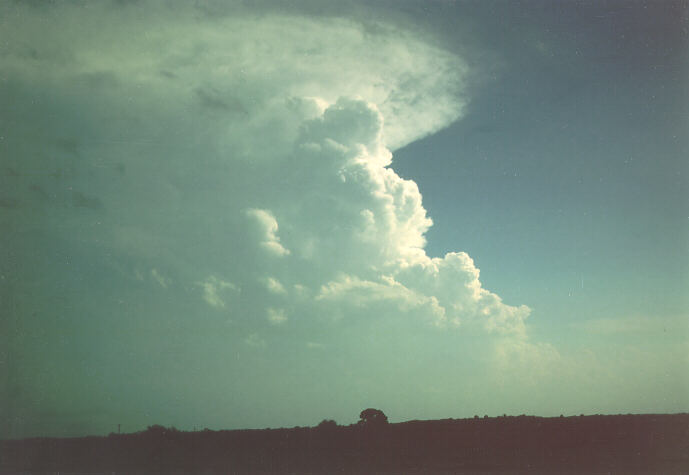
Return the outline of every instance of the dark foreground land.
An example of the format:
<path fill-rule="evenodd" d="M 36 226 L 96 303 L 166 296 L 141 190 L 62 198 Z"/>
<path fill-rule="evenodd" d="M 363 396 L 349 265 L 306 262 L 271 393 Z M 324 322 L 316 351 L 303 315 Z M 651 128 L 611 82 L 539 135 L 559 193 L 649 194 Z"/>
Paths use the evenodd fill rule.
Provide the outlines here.
<path fill-rule="evenodd" d="M 405 422 L 393 424 L 362 424 L 347 426 L 323 423 L 317 428 L 185 432 L 154 426 L 141 433 L 65 439 L 43 438 L 0 441 L 0 473 L 312 473 L 394 473 L 429 474 L 444 473 L 689 473 L 689 414 L 669 415 L 634 415 L 543 418 L 529 416 Z"/>

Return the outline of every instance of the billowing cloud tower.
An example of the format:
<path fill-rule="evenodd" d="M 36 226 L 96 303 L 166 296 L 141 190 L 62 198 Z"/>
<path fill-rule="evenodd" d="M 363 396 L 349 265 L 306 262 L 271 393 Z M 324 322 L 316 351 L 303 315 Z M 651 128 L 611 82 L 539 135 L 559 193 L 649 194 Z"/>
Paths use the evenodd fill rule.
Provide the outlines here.
<path fill-rule="evenodd" d="M 420 353 L 429 343 L 405 343 L 415 333 L 492 336 L 525 342 L 528 308 L 507 305 L 481 285 L 474 261 L 462 251 L 432 258 L 425 253 L 425 233 L 432 224 L 416 184 L 394 173 L 393 150 L 441 129 L 463 116 L 466 66 L 462 59 L 389 25 L 364 26 L 348 20 L 251 13 L 238 7 L 229 14 L 209 14 L 207 10 L 148 2 L 142 5 L 96 4 L 38 8 L 5 4 L 1 18 L 3 123 L 1 208 L 2 248 L 12 250 L 2 265 L 3 291 L 17 327 L 8 328 L 14 405 L 7 426 L 41 431 L 40 409 L 67 420 L 75 402 L 91 409 L 94 418 L 76 417 L 70 433 L 107 425 L 113 414 L 138 420 L 182 413 L 181 425 L 201 406 L 219 407 L 229 398 L 243 416 L 222 415 L 223 424 L 266 425 L 299 419 L 301 408 L 272 422 L 257 409 L 269 404 L 263 397 L 272 383 L 249 375 L 262 374 L 286 391 L 284 398 L 314 405 L 329 389 L 300 383 L 333 370 L 353 392 L 341 394 L 345 406 L 377 398 L 373 373 L 346 370 L 360 357 L 384 366 L 399 357 L 399 344 Z M 321 367 L 313 361 L 313 351 L 329 352 Z M 282 383 L 274 372 L 290 375 L 296 386 Z M 420 369 L 407 365 L 401 372 L 402 380 Z M 159 411 L 150 416 L 152 401 L 162 401 Z"/>

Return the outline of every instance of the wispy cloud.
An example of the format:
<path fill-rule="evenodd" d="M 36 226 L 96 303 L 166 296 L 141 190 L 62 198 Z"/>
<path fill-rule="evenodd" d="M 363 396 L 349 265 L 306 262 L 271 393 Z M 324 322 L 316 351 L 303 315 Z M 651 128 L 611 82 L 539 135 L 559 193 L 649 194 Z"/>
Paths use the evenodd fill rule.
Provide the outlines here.
<path fill-rule="evenodd" d="M 205 281 L 195 283 L 202 288 L 203 298 L 210 306 L 217 308 L 224 308 L 226 304 L 223 297 L 227 290 L 230 290 L 237 294 L 239 290 L 237 286 L 230 282 L 224 281 L 215 276 L 211 275 Z"/>
<path fill-rule="evenodd" d="M 151 269 L 150 273 L 152 277 L 161 287 L 166 288 L 172 283 L 171 279 L 165 276 L 159 271 L 155 268 L 154 268 L 152 269 Z"/>
<path fill-rule="evenodd" d="M 260 337 L 257 333 L 254 333 L 247 336 L 244 341 L 249 346 L 257 348 L 263 348 L 267 345 L 266 344 L 265 340 Z"/>
<path fill-rule="evenodd" d="M 285 310 L 280 308 L 273 308 L 271 307 L 267 309 L 267 317 L 271 324 L 277 325 L 284 324 L 288 319 Z"/>

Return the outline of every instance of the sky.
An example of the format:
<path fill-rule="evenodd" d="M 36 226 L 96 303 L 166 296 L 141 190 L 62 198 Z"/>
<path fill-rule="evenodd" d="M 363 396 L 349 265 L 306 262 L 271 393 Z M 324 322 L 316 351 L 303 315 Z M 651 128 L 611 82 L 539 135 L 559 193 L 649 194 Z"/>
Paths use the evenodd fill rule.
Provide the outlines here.
<path fill-rule="evenodd" d="M 391 421 L 525 414 L 672 413 L 689 411 L 689 6 L 686 2 L 392 1 L 370 2 L 258 2 L 202 1 L 2 2 L 0 10 L 0 437 L 71 436 L 139 431 L 154 423 L 186 430 L 312 426 L 327 418 L 350 425 L 365 407 L 381 408 Z"/>

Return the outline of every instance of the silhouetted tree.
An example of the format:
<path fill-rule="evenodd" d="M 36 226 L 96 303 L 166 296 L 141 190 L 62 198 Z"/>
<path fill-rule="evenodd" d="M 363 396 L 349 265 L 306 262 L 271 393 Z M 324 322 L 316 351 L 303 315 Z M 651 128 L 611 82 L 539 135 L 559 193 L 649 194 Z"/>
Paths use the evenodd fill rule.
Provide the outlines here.
<path fill-rule="evenodd" d="M 376 425 L 383 425 L 388 423 L 388 419 L 386 415 L 380 410 L 372 408 L 367 408 L 360 413 L 360 419 L 359 424 L 371 426 Z"/>
<path fill-rule="evenodd" d="M 337 427 L 337 422 L 331 419 L 324 419 L 318 424 L 317 428 L 320 429 L 326 430 L 333 429 Z"/>
<path fill-rule="evenodd" d="M 179 433 L 178 429 L 172 426 L 170 427 L 165 427 L 161 425 L 156 424 L 147 427 L 146 431 L 142 433 L 148 436 L 163 437 L 173 435 Z"/>

